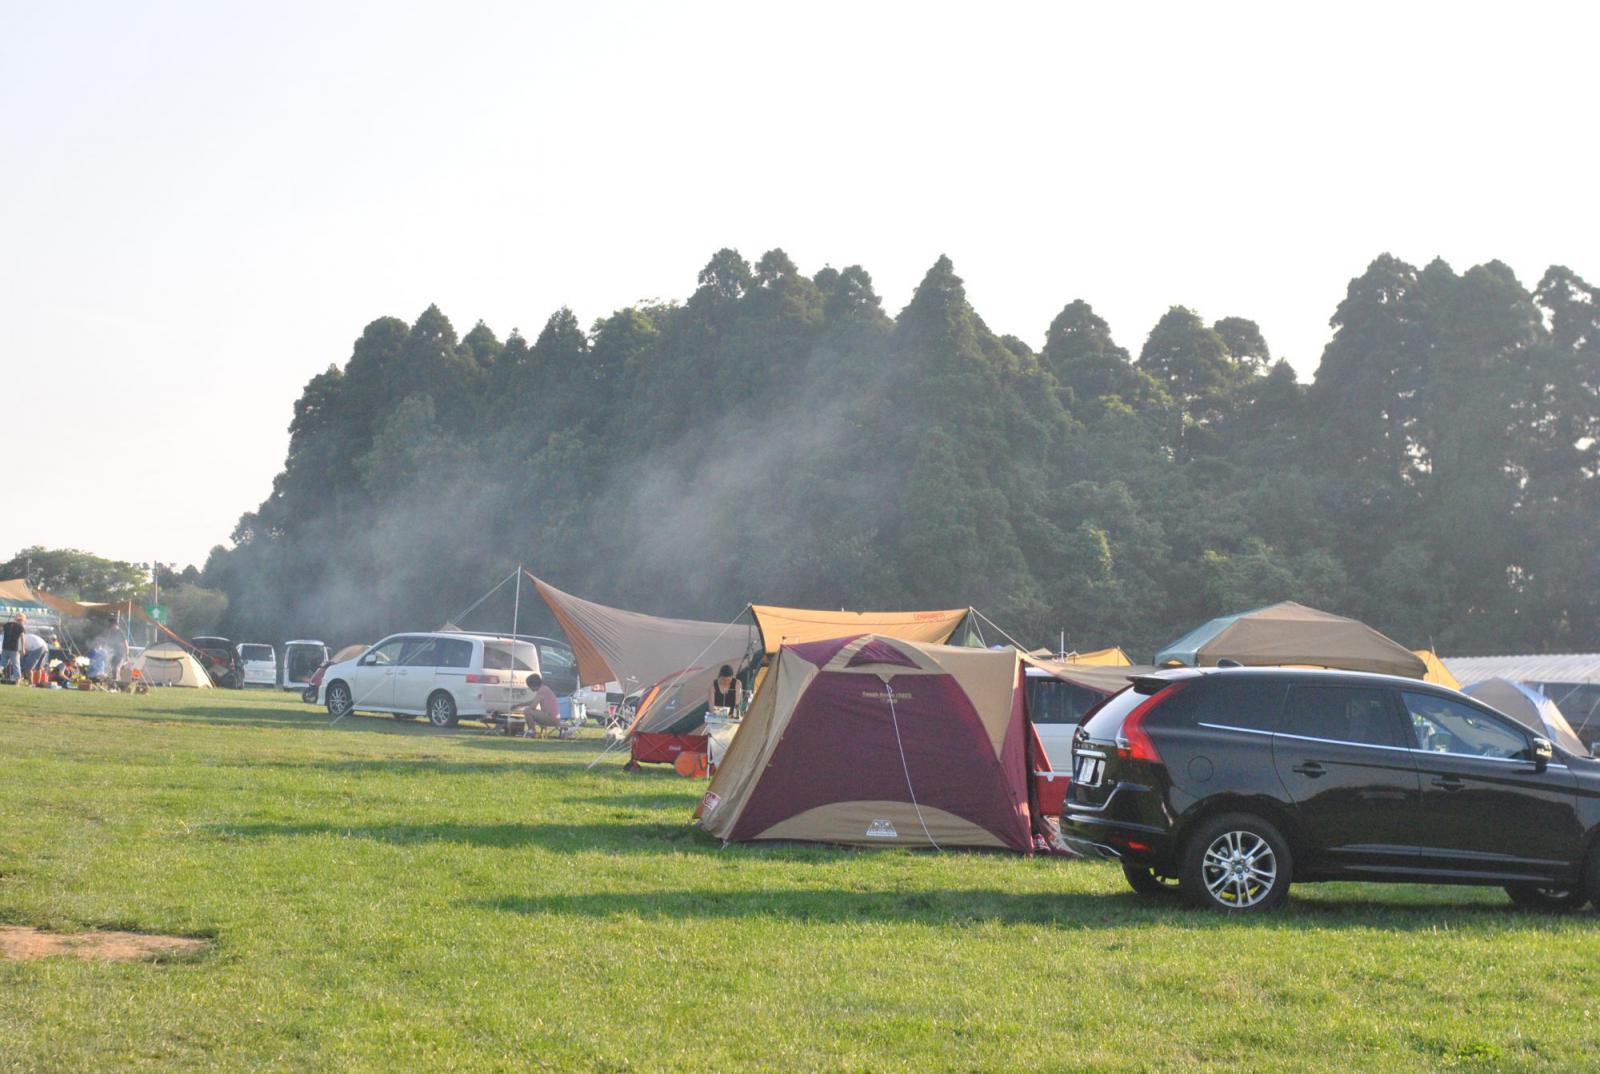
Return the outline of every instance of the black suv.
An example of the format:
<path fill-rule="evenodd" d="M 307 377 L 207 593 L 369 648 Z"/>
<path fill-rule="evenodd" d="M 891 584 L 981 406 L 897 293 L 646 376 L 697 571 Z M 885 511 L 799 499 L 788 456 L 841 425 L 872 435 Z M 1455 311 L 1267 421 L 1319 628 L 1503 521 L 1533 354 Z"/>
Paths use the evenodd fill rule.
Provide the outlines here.
<path fill-rule="evenodd" d="M 1291 882 L 1331 879 L 1503 885 L 1517 905 L 1543 909 L 1577 908 L 1600 893 L 1600 854 L 1593 851 L 1600 814 L 1600 762 L 1555 748 L 1547 738 L 1455 691 L 1410 679 L 1337 671 L 1185 668 L 1145 675 L 1090 714 L 1074 735 L 1072 791 L 1063 808 L 1063 836 L 1076 852 L 1120 860 L 1131 887 L 1146 895 L 1178 890 L 1196 905 L 1234 912 L 1266 910 L 1281 903 Z"/>

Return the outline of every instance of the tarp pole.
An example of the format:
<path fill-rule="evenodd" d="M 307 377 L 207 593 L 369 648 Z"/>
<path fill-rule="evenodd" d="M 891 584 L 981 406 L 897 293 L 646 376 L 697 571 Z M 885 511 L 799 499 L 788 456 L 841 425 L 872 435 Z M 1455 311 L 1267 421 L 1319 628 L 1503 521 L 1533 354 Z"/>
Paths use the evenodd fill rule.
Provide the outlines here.
<path fill-rule="evenodd" d="M 1003 637 L 1021 652 L 1025 653 L 1029 651 L 1019 642 L 1004 631 L 1001 627 L 979 610 L 974 607 L 969 609 L 973 614 L 992 627 Z"/>

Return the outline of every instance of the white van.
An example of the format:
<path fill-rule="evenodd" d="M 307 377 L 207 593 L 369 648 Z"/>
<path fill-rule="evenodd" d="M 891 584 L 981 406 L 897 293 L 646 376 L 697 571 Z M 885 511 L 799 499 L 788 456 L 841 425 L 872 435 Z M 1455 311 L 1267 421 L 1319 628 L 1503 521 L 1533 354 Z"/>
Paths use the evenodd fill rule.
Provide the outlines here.
<path fill-rule="evenodd" d="M 260 643 L 240 643 L 236 647 L 243 669 L 243 685 L 247 686 L 258 685 L 273 686 L 277 685 L 278 674 L 276 656 L 272 645 Z"/>
<path fill-rule="evenodd" d="M 538 648 L 531 642 L 495 635 L 452 633 L 403 633 L 385 638 L 355 658 L 328 667 L 322 677 L 317 698 L 335 718 L 356 711 L 388 712 L 404 718 L 425 715 L 436 727 L 454 726 L 460 718 L 487 719 L 531 700 L 532 692 L 524 685 L 527 675 L 540 670 Z"/>
<path fill-rule="evenodd" d="M 281 687 L 285 690 L 302 691 L 310 685 L 311 678 L 319 667 L 328 661 L 330 655 L 327 645 L 320 640 L 298 639 L 285 642 L 282 672 Z"/>

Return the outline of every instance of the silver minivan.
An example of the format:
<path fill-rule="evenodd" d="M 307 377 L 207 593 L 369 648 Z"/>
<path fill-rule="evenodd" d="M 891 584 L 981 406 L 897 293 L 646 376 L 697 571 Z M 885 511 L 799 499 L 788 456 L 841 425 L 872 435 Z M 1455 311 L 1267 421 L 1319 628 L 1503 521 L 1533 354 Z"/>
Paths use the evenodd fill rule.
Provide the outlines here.
<path fill-rule="evenodd" d="M 243 670 L 243 686 L 262 685 L 271 687 L 277 685 L 278 669 L 275 649 L 272 645 L 261 643 L 240 643 L 236 647 Z"/>
<path fill-rule="evenodd" d="M 487 721 L 533 698 L 524 681 L 530 673 L 540 671 L 539 651 L 532 642 L 502 636 L 446 632 L 396 634 L 382 640 L 355 658 L 326 668 L 319 689 L 319 700 L 335 718 L 356 711 L 388 712 L 405 719 L 424 715 L 437 727 L 454 726 L 462 717 Z"/>

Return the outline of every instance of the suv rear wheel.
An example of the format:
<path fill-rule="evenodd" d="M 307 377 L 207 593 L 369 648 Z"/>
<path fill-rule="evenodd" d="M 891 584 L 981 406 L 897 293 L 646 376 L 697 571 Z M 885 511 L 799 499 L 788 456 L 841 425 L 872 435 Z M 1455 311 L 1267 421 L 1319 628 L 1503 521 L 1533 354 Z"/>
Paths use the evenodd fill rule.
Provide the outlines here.
<path fill-rule="evenodd" d="M 1147 866 L 1142 866 L 1129 862 L 1123 862 L 1122 867 L 1125 878 L 1135 893 L 1147 896 L 1165 896 L 1178 894 L 1179 886 L 1176 879 L 1163 877 L 1155 873 L 1153 869 Z"/>
<path fill-rule="evenodd" d="M 1292 878 L 1293 862 L 1286 841 L 1274 826 L 1263 819 L 1249 814 L 1226 814 L 1205 822 L 1194 832 L 1183 847 L 1181 875 L 1182 889 L 1188 900 L 1200 907 L 1234 913 L 1261 912 L 1280 906 L 1286 896 Z"/>
<path fill-rule="evenodd" d="M 1544 887 L 1533 883 L 1513 883 L 1504 888 L 1514 904 L 1522 910 L 1559 913 L 1577 910 L 1589 901 L 1588 893 L 1578 888 Z"/>

